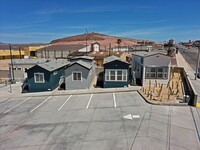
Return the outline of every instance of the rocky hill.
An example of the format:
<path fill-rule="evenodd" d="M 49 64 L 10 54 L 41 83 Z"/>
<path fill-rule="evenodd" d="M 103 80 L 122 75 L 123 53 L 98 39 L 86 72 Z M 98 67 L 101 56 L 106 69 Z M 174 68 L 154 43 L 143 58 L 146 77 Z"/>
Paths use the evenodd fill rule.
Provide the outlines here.
<path fill-rule="evenodd" d="M 98 42 L 100 45 L 102 50 L 103 49 L 108 49 L 110 44 L 111 44 L 111 47 L 117 47 L 118 45 L 117 41 L 120 39 L 120 46 L 128 46 L 137 45 L 137 42 L 141 42 L 144 41 L 149 42 L 151 41 L 141 40 L 133 39 L 129 38 L 125 38 L 112 36 L 107 35 L 93 32 L 91 33 L 84 34 L 78 35 L 57 39 L 50 42 L 52 44 L 87 44 L 88 45 L 94 42 Z"/>

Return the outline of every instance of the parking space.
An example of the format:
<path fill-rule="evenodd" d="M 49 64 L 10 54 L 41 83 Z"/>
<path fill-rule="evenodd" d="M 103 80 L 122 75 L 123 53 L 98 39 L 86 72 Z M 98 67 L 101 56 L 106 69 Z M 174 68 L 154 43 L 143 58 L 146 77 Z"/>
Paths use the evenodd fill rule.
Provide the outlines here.
<path fill-rule="evenodd" d="M 158 149 L 165 149 L 169 147 L 171 149 L 189 149 L 191 145 L 194 150 L 199 149 L 198 140 L 194 124 L 189 107 L 158 106 L 154 106 L 146 103 L 140 95 L 136 92 L 120 92 L 116 93 L 87 94 L 79 95 L 48 96 L 42 97 L 31 97 L 12 99 L 6 101 L 0 105 L 0 149 L 79 149 L 83 150 L 108 149 L 122 150 L 137 149 L 142 149 L 147 148 L 151 150 Z"/>

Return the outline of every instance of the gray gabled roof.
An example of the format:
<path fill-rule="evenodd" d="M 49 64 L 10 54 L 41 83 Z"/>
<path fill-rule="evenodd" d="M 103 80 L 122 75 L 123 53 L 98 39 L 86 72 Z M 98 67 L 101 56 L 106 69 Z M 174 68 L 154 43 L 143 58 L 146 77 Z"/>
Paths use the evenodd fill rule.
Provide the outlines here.
<path fill-rule="evenodd" d="M 152 56 L 158 54 L 159 54 L 167 56 L 168 55 L 164 52 L 153 51 L 149 52 L 136 52 L 132 54 L 135 55 L 142 57 L 147 57 Z"/>
<path fill-rule="evenodd" d="M 57 51 L 55 50 L 69 51 L 70 54 L 79 50 L 87 46 L 83 45 L 84 44 L 50 44 L 52 45 L 48 45 L 39 49 L 36 50 L 39 51 L 45 51 L 43 50 L 48 51 L 55 51 L 53 50 Z"/>
<path fill-rule="evenodd" d="M 72 59 L 72 60 L 83 59 L 85 59 L 93 61 L 94 59 L 94 57 L 86 56 L 78 56 L 73 58 Z"/>
<path fill-rule="evenodd" d="M 116 60 L 129 64 L 129 63 L 121 59 L 120 58 L 113 55 L 114 56 L 111 56 L 104 58 L 104 60 L 103 64 L 106 64 Z"/>
<path fill-rule="evenodd" d="M 69 65 L 69 61 L 68 61 L 65 59 L 61 59 L 52 61 L 42 64 L 38 64 L 38 67 L 39 65 L 42 69 L 43 68 L 48 71 L 51 72 L 58 69 L 63 67 Z"/>
<path fill-rule="evenodd" d="M 87 62 L 82 60 L 77 60 L 79 61 L 70 62 L 72 63 L 68 66 L 71 66 L 75 64 L 78 64 L 88 69 L 91 69 L 92 67 L 92 63 L 91 62 Z"/>
<path fill-rule="evenodd" d="M 14 65 L 34 65 L 43 63 L 47 62 L 47 59 L 43 58 L 39 59 L 14 59 L 12 60 Z M 10 63 L 9 64 L 10 66 Z"/>

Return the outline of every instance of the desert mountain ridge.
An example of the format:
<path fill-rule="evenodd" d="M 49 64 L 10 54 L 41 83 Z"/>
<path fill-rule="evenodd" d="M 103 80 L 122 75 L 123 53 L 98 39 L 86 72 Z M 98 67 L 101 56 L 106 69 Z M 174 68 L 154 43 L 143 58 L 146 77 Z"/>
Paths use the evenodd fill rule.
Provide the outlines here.
<path fill-rule="evenodd" d="M 91 43 L 98 42 L 102 48 L 106 49 L 110 47 L 109 46 L 113 47 L 117 47 L 118 46 L 118 42 L 117 42 L 120 38 L 120 42 L 121 41 L 119 45 L 122 46 L 130 46 L 137 45 L 139 41 L 140 42 L 149 43 L 154 43 L 154 41 L 145 40 L 141 40 L 137 39 L 127 38 L 112 36 L 109 35 L 92 32 L 92 33 L 83 34 L 71 36 L 53 40 L 49 43 L 52 44 L 85 44 L 90 45 Z"/>

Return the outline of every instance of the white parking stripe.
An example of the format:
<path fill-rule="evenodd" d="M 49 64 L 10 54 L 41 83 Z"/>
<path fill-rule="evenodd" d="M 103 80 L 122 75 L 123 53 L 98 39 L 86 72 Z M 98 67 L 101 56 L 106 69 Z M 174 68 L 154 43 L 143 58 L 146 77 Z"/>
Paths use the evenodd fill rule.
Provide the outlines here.
<path fill-rule="evenodd" d="M 8 113 L 10 111 L 20 105 L 29 100 L 31 97 L 30 97 L 26 99 L 13 107 L 4 112 L 4 114 Z"/>
<path fill-rule="evenodd" d="M 93 94 L 91 94 L 90 98 L 86 107 L 86 109 L 88 109 L 93 96 Z"/>
<path fill-rule="evenodd" d="M 30 111 L 32 112 L 42 105 L 43 104 L 53 96 L 50 96 L 43 101 L 43 102 L 38 105 L 33 109 Z"/>
<path fill-rule="evenodd" d="M 59 112 L 61 110 L 63 106 L 67 103 L 72 96 L 71 94 L 68 98 L 61 106 L 58 110 Z"/>
<path fill-rule="evenodd" d="M 116 109 L 116 104 L 115 93 L 113 93 L 113 96 L 114 106 Z"/>

